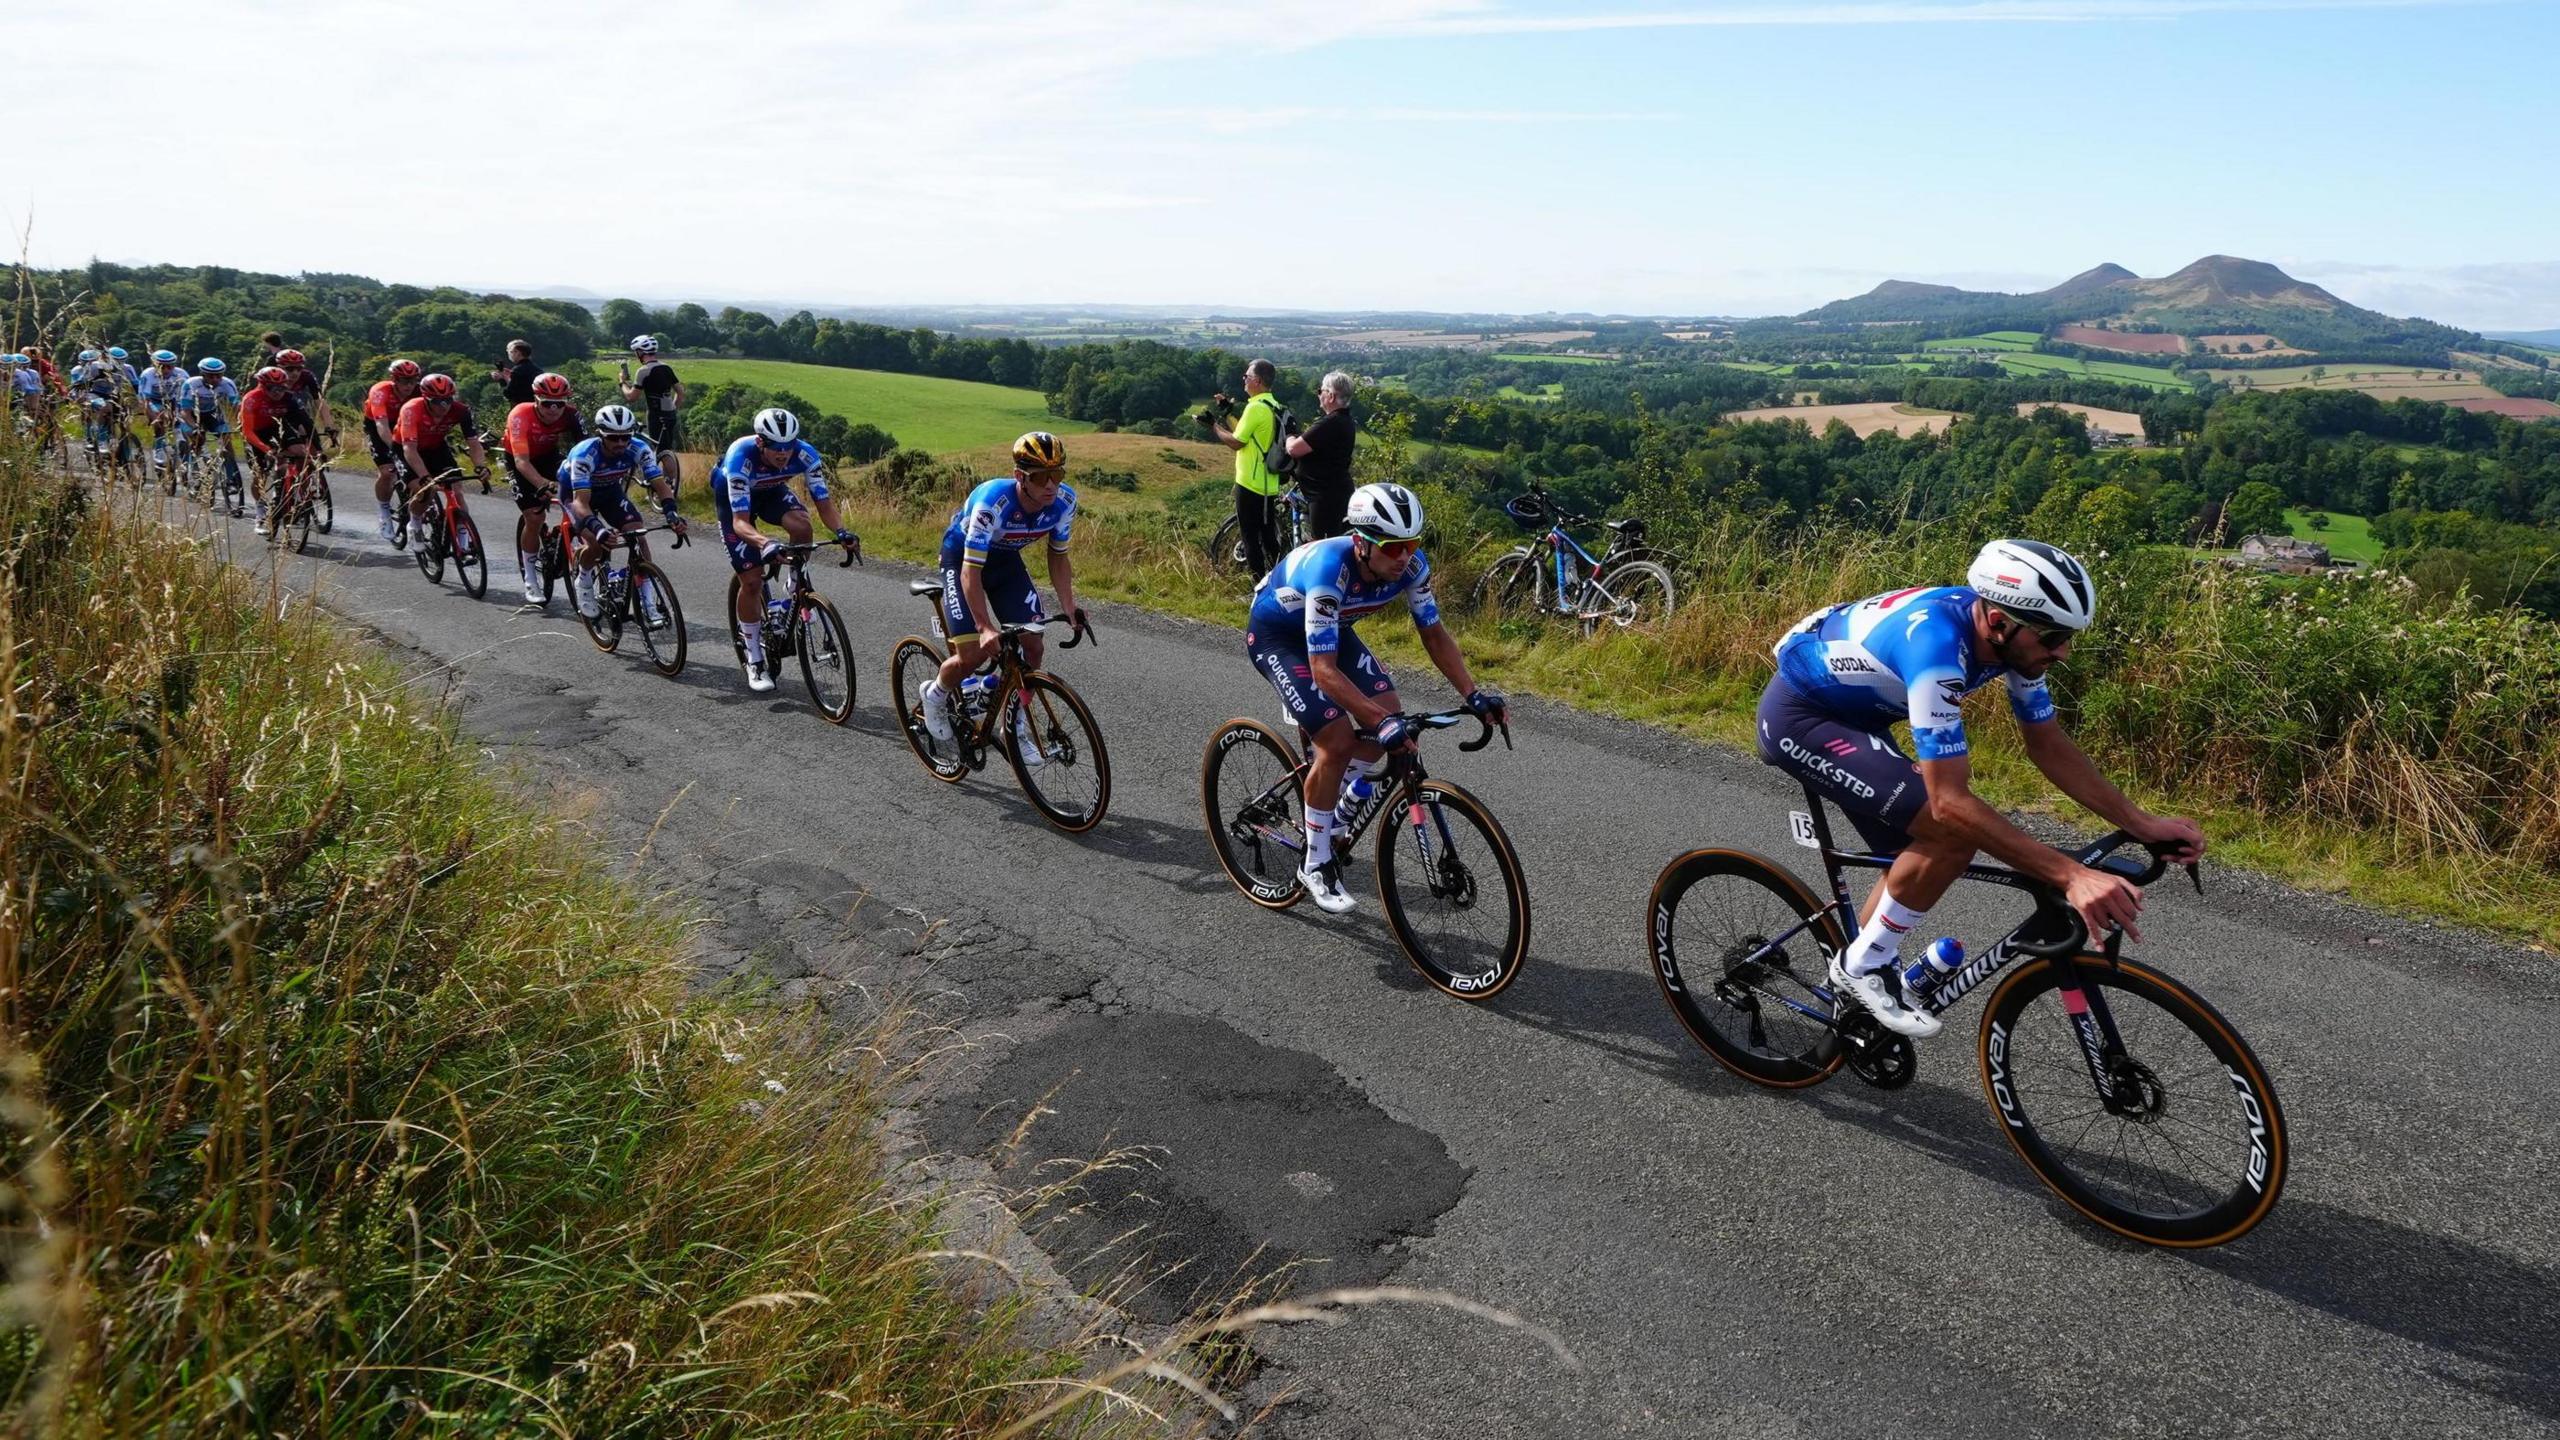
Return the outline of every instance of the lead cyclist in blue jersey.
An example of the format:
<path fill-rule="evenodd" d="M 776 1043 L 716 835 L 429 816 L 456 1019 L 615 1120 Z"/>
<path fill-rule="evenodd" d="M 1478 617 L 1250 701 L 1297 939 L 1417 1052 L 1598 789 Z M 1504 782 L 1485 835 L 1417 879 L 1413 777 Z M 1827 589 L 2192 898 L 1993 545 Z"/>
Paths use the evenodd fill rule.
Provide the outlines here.
<path fill-rule="evenodd" d="M 1041 615 L 1040 599 L 1022 556 L 1025 548 L 1044 541 L 1048 574 L 1063 616 L 1077 617 L 1070 546 L 1077 496 L 1063 481 L 1066 452 L 1060 439 L 1047 431 L 1033 431 L 1019 437 L 1012 448 L 1014 474 L 987 480 L 975 487 L 951 519 L 941 543 L 943 627 L 952 650 L 933 678 L 923 683 L 918 696 L 927 729 L 939 743 L 952 742 L 951 699 L 992 655 L 1003 625 L 1028 623 Z M 1026 764 L 1039 765 L 1046 759 L 1030 740 L 1026 718 L 1015 710 L 1016 741 Z M 1021 637 L 1025 663 L 1036 670 L 1044 657 L 1043 637 L 1034 631 Z"/>
<path fill-rule="evenodd" d="M 857 538 L 844 525 L 824 479 L 822 456 L 800 437 L 800 423 L 788 409 L 766 408 L 754 416 L 753 433 L 732 443 L 715 469 L 710 486 L 722 536 L 735 571 L 742 576 L 760 572 L 767 577 L 782 548 L 757 531 L 758 522 L 780 524 L 793 544 L 808 543 L 812 530 L 805 510 L 790 483 L 799 478 L 837 541 L 850 544 Z M 740 584 L 735 612 L 746 654 L 745 667 L 750 689 L 761 693 L 776 688 L 764 665 L 761 586 Z"/>
<path fill-rule="evenodd" d="M 1402 599 L 1431 659 L 1473 712 L 1499 722 L 1506 718 L 1500 692 L 1477 686 L 1455 641 L 1442 624 L 1432 591 L 1430 563 L 1419 547 L 1424 514 L 1416 496 L 1402 485 L 1373 483 L 1355 490 L 1347 507 L 1348 534 L 1310 542 L 1288 553 L 1257 586 L 1249 615 L 1246 652 L 1278 692 L 1284 708 L 1310 738 L 1315 752 L 1304 788 L 1306 847 L 1298 879 L 1323 911 L 1342 914 L 1357 903 L 1343 886 L 1331 839 L 1337 801 L 1350 783 L 1368 775 L 1389 750 L 1409 748 L 1413 738 L 1396 718 L 1402 707 L 1392 679 L 1350 628 L 1360 619 Z"/>
<path fill-rule="evenodd" d="M 2095 591 L 2087 570 L 2069 554 L 2040 542 L 2004 538 L 1987 544 L 1972 562 L 1965 586 L 1908 588 L 1820 611 L 1801 622 L 1773 647 L 1779 665 L 1757 708 L 1758 748 L 1764 761 L 1801 777 L 1845 813 L 1873 852 L 1897 856 L 1868 901 L 1860 932 L 1845 953 L 1830 960 L 1830 978 L 1896 1033 L 1922 1038 L 1942 1028 L 1928 1010 L 1904 1005 L 1899 986 L 1899 944 L 1981 851 L 2053 887 L 2081 914 L 2094 936 L 2120 926 L 2137 939 L 2141 890 L 2120 877 L 2082 864 L 2031 837 L 1970 791 L 1969 747 L 1959 705 L 1967 692 L 2002 679 L 2029 758 L 2065 795 L 2173 860 L 2192 861 L 2206 846 L 2193 820 L 2152 816 L 2105 778 L 2058 724 L 2044 677 L 2094 618 Z M 1917 765 L 1888 738 L 1891 724 L 1909 720 Z"/>

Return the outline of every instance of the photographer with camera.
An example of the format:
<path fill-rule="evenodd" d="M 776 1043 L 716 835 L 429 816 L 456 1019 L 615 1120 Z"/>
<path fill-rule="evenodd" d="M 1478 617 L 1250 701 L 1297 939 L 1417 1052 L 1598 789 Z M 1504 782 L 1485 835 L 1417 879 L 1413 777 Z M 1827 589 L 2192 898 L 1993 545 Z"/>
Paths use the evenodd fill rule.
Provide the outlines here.
<path fill-rule="evenodd" d="M 1217 440 L 1235 452 L 1235 504 L 1248 572 L 1259 582 L 1281 556 L 1277 523 L 1283 474 L 1295 465 L 1282 448 L 1281 405 L 1271 392 L 1278 376 L 1275 364 L 1259 357 L 1247 364 L 1242 376 L 1246 399 L 1231 428 L 1226 417 L 1233 402 L 1223 391 L 1213 397 L 1212 408 L 1196 417 Z"/>
<path fill-rule="evenodd" d="M 1288 454 L 1298 461 L 1294 473 L 1307 504 L 1310 538 L 1330 538 L 1347 532 L 1346 512 L 1352 491 L 1352 468 L 1357 426 L 1348 409 L 1353 381 L 1347 373 L 1337 370 L 1325 374 L 1318 389 L 1321 417 L 1285 442 Z"/>

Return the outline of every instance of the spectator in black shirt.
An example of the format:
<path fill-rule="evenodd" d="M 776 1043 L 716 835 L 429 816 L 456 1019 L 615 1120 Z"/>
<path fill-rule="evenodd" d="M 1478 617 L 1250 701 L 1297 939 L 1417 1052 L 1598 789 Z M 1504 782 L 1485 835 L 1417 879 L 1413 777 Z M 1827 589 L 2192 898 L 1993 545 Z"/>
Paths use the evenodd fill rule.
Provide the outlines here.
<path fill-rule="evenodd" d="M 631 358 L 640 366 L 635 376 L 631 363 L 623 364 L 620 389 L 626 403 L 640 408 L 648 441 L 655 450 L 671 486 L 680 488 L 681 478 L 678 451 L 682 443 L 681 409 L 686 399 L 686 391 L 670 365 L 658 358 L 659 343 L 654 336 L 640 335 L 631 341 Z"/>
<path fill-rule="evenodd" d="M 506 363 L 492 369 L 491 378 L 502 385 L 508 405 L 534 403 L 533 382 L 540 371 L 532 357 L 529 343 L 521 339 L 510 340 L 506 348 Z"/>
<path fill-rule="evenodd" d="M 1322 417 L 1286 442 L 1288 453 L 1297 458 L 1296 477 L 1308 506 L 1313 538 L 1331 538 L 1347 530 L 1346 511 L 1352 488 L 1352 464 L 1357 424 L 1348 410 L 1352 387 L 1351 377 L 1338 370 L 1324 375 L 1318 394 Z"/>

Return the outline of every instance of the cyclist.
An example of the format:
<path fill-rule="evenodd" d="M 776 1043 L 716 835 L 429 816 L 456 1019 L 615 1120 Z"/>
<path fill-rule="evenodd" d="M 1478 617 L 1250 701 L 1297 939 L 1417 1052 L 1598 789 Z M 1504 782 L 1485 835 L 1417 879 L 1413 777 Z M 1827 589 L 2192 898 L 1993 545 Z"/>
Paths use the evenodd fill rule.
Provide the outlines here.
<path fill-rule="evenodd" d="M 489 467 L 486 450 L 472 426 L 472 411 L 459 396 L 457 384 L 450 375 L 431 373 L 419 380 L 418 393 L 400 407 L 394 433 L 416 486 L 409 501 L 413 540 L 423 545 L 433 537 L 433 526 L 428 518 L 437 487 L 459 478 L 459 470 L 447 438 L 457 427 L 464 432 L 474 464 L 484 475 Z"/>
<path fill-rule="evenodd" d="M 285 371 L 288 381 L 287 388 L 312 418 L 316 429 L 328 431 L 334 438 L 336 429 L 319 375 L 307 367 L 306 358 L 300 350 L 287 347 L 276 352 L 272 363 Z"/>
<path fill-rule="evenodd" d="M 77 362 L 67 377 L 68 392 L 81 408 L 84 438 L 92 452 L 105 451 L 122 422 L 122 407 L 119 397 L 124 378 L 117 362 L 96 348 L 80 350 Z"/>
<path fill-rule="evenodd" d="M 630 345 L 632 361 L 639 367 L 635 375 L 626 365 L 620 387 L 626 405 L 639 405 L 646 422 L 647 439 L 659 454 L 670 483 L 680 487 L 681 475 L 677 452 L 682 440 L 681 410 L 687 395 L 673 368 L 658 358 L 659 343 L 652 335 L 635 336 Z"/>
<path fill-rule="evenodd" d="M 943 626 L 953 649 L 935 676 L 924 681 L 918 692 L 927 729 L 938 741 L 949 743 L 955 734 L 950 702 L 993 655 L 1001 624 L 1023 624 L 1041 615 L 1040 599 L 1023 560 L 1024 549 L 1045 539 L 1048 574 L 1062 614 L 1077 615 L 1069 546 L 1077 496 L 1064 482 L 1065 450 L 1057 436 L 1042 430 L 1019 436 L 1012 449 L 1013 475 L 989 479 L 975 487 L 950 521 L 941 543 Z M 1022 712 L 1016 711 L 1016 742 L 1026 763 L 1043 763 Z M 1035 632 L 1023 636 L 1024 659 L 1035 669 L 1042 661 L 1043 638 Z"/>
<path fill-rule="evenodd" d="M 44 390 L 43 379 L 32 358 L 24 353 L 12 352 L 0 357 L 0 368 L 7 371 L 5 390 L 10 403 L 33 420 L 41 407 Z"/>
<path fill-rule="evenodd" d="M 153 433 L 153 462 L 164 465 L 168 458 L 168 436 L 177 414 L 179 393 L 189 377 L 178 363 L 179 356 L 166 349 L 152 351 L 149 364 L 138 376 L 136 390 L 145 407 L 148 420 Z"/>
<path fill-rule="evenodd" d="M 403 405 L 418 393 L 422 367 L 413 360 L 398 357 L 388 365 L 385 379 L 375 382 L 369 389 L 362 410 L 362 426 L 376 470 L 375 485 L 381 538 L 387 542 L 395 539 L 399 522 L 393 507 L 395 468 L 400 456 L 396 419 Z"/>
<path fill-rule="evenodd" d="M 1424 517 L 1419 500 L 1403 485 L 1376 482 L 1354 490 L 1346 510 L 1349 534 L 1302 544 L 1283 558 L 1257 585 L 1248 621 L 1246 652 L 1278 691 L 1283 707 L 1310 738 L 1314 753 L 1304 793 L 1307 846 L 1298 877 L 1321 909 L 1329 913 L 1347 912 L 1357 903 L 1343 887 L 1331 837 L 1337 798 L 1374 769 L 1388 751 L 1410 748 L 1412 737 L 1395 718 L 1401 707 L 1395 684 L 1350 627 L 1402 597 L 1431 659 L 1473 713 L 1500 721 L 1508 708 L 1500 692 L 1477 686 L 1455 641 L 1442 624 L 1431 586 L 1431 566 L 1419 546 Z"/>
<path fill-rule="evenodd" d="M 822 456 L 800 437 L 800 425 L 794 413 L 777 407 L 756 412 L 752 433 L 733 442 L 713 472 L 711 488 L 724 543 L 737 574 L 762 573 L 769 581 L 780 548 L 757 530 L 758 523 L 781 524 L 793 544 L 808 542 L 812 531 L 804 508 L 789 482 L 801 478 L 814 505 L 838 542 L 851 543 L 856 537 L 844 524 L 824 480 Z M 740 584 L 735 612 L 746 652 L 745 667 L 751 691 L 771 691 L 776 683 L 765 673 L 759 585 Z"/>
<path fill-rule="evenodd" d="M 239 405 L 240 428 L 250 450 L 253 463 L 250 485 L 256 516 L 254 531 L 262 536 L 272 533 L 273 521 L 267 499 L 268 476 L 280 473 L 278 462 L 284 457 L 307 458 L 316 433 L 313 418 L 294 389 L 290 375 L 282 367 L 270 366 L 255 372 L 251 389 Z"/>
<path fill-rule="evenodd" d="M 202 445 L 204 435 L 218 436 L 218 446 L 232 493 L 236 495 L 242 483 L 237 457 L 230 437 L 240 398 L 237 386 L 227 377 L 225 363 L 217 357 L 205 357 L 198 362 L 195 373 L 180 386 L 177 404 L 177 423 L 181 453 L 191 453 Z"/>
<path fill-rule="evenodd" d="M 506 422 L 502 442 L 519 510 L 517 541 L 526 603 L 536 605 L 544 604 L 540 554 L 548 508 L 556 492 L 558 470 L 568 449 L 584 437 L 583 424 L 575 409 L 570 382 L 560 374 L 545 372 L 532 378 L 530 400 L 513 405 Z"/>
<path fill-rule="evenodd" d="M 635 532 L 647 524 L 627 492 L 635 474 L 649 483 L 666 521 L 682 536 L 687 524 L 677 512 L 675 488 L 663 471 L 654 447 L 637 436 L 641 422 L 626 406 L 608 403 L 594 414 L 595 435 L 572 446 L 558 470 L 563 506 L 579 529 L 591 537 L 581 549 L 574 586 L 580 613 L 592 619 L 599 614 L 597 570 L 610 552 L 605 538 L 613 531 Z M 656 613 L 656 598 L 644 595 L 643 599 Z M 645 556 L 644 542 L 634 541 L 636 551 Z"/>
<path fill-rule="evenodd" d="M 2094 936 L 2120 925 L 2137 939 L 2141 890 L 2119 877 L 2078 863 L 2032 838 L 1971 792 L 1969 749 L 1960 708 L 1962 696 L 1996 679 L 2003 680 L 2030 759 L 2065 794 L 2112 824 L 2182 861 L 2202 855 L 2206 842 L 2193 820 L 2154 816 L 2121 794 L 2061 729 L 2044 677 L 2094 618 L 2096 595 L 2086 567 L 2059 548 L 2031 540 L 1999 539 L 1984 546 L 1970 565 L 1965 586 L 1907 588 L 1815 612 L 1774 646 L 1778 667 L 1757 708 L 1762 760 L 1803 778 L 1847 814 L 1871 851 L 1897 857 L 1868 901 L 1856 939 L 1829 963 L 1831 984 L 1856 997 L 1886 1029 L 1921 1038 L 1941 1029 L 1936 1016 L 1902 1003 L 1898 945 L 1981 850 L 2048 884 L 2081 914 Z M 1917 761 L 1905 757 L 1885 732 L 1902 718 L 1910 722 Z"/>

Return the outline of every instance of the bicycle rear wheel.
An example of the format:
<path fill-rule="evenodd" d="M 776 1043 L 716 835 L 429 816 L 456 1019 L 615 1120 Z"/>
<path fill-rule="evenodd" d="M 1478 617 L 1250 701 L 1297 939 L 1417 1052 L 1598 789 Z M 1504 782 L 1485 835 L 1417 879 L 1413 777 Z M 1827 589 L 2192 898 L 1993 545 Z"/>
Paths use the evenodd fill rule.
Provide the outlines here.
<path fill-rule="evenodd" d="M 856 678 L 847 631 L 831 603 L 815 595 L 806 598 L 794 642 L 802 675 L 815 705 L 830 722 L 840 725 L 847 723 L 856 704 Z"/>
<path fill-rule="evenodd" d="M 642 562 L 631 567 L 629 598 L 630 611 L 652 665 L 662 675 L 672 677 L 682 672 L 686 661 L 687 643 L 685 623 L 677 593 L 663 572 L 651 562 Z"/>
<path fill-rule="evenodd" d="M 1002 747 L 1026 796 L 1047 821 L 1067 833 L 1083 833 L 1098 824 L 1106 813 L 1110 796 L 1110 767 L 1101 732 L 1085 702 L 1068 685 L 1044 671 L 1030 671 L 1023 676 L 1020 688 L 1008 699 L 995 742 Z M 1038 765 L 1025 758 L 1013 716 L 1024 715 Z"/>
<path fill-rule="evenodd" d="M 936 741 L 924 721 L 919 688 L 936 674 L 945 657 L 936 645 L 916 635 L 902 638 L 894 648 L 889 673 L 890 693 L 902 730 L 912 751 L 932 776 L 947 783 L 956 783 L 969 773 L 956 737 L 952 742 Z M 965 717 L 954 715 L 954 725 L 968 723 Z"/>
<path fill-rule="evenodd" d="M 1249 568 L 1241 543 L 1239 520 L 1231 515 L 1220 524 L 1204 549 L 1212 574 L 1243 575 Z"/>
<path fill-rule="evenodd" d="M 332 534 L 334 523 L 334 502 L 325 469 L 315 467 L 309 474 L 309 511 L 320 534 Z"/>
<path fill-rule="evenodd" d="M 1651 561 L 1628 561 L 1609 569 L 1604 580 L 1594 582 L 1586 591 L 1584 626 L 1587 634 L 1605 625 L 1618 628 L 1659 627 L 1675 608 L 1673 581 L 1666 567 Z"/>
<path fill-rule="evenodd" d="M 2084 955 L 2074 969 L 2085 988 L 2076 995 L 2061 988 L 2068 972 L 2054 960 L 2034 960 L 2007 975 L 1985 1008 L 1978 1041 L 1984 1089 L 2011 1142 L 2031 1170 L 2074 1209 L 2112 1231 L 2152 1244 L 2183 1249 L 2219 1245 L 2244 1235 L 2273 1209 L 2285 1178 L 2289 1150 L 2281 1111 L 2264 1069 L 2239 1035 L 2207 1002 L 2176 980 L 2136 963 Z M 2106 1061 L 2112 1099 L 2097 1092 L 2088 1056 L 2101 1045 L 2099 1015 L 2111 1016 L 2124 1053 Z"/>
<path fill-rule="evenodd" d="M 1418 972 L 1443 992 L 1470 1002 L 1490 999 L 1518 976 L 1530 938 L 1530 912 L 1524 877 L 1515 851 L 1492 812 L 1465 790 L 1435 778 L 1407 790 L 1381 820 L 1377 851 L 1378 885 L 1392 930 Z"/>
<path fill-rule="evenodd" d="M 457 576 L 467 594 L 476 599 L 485 597 L 488 583 L 488 568 L 486 552 L 480 535 L 467 512 L 457 508 L 452 517 L 449 539 Z"/>
<path fill-rule="evenodd" d="M 1233 883 L 1254 903 L 1272 909 L 1287 909 L 1305 894 L 1296 874 L 1305 853 L 1301 762 L 1291 747 L 1269 727 L 1248 717 L 1227 721 L 1213 734 L 1203 755 L 1201 779 L 1205 823 L 1220 865 Z"/>
<path fill-rule="evenodd" d="M 1676 857 L 1658 876 L 1647 908 L 1650 954 L 1660 992 L 1692 1039 L 1739 1077 L 1770 1088 L 1801 1088 L 1827 1079 L 1839 1069 L 1848 1052 L 1832 1024 L 1833 1004 L 1826 987 L 1828 956 L 1847 945 L 1836 912 L 1819 901 L 1787 869 L 1751 852 L 1705 848 Z"/>

